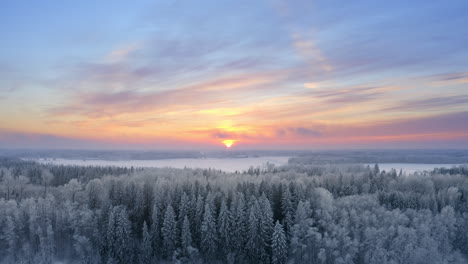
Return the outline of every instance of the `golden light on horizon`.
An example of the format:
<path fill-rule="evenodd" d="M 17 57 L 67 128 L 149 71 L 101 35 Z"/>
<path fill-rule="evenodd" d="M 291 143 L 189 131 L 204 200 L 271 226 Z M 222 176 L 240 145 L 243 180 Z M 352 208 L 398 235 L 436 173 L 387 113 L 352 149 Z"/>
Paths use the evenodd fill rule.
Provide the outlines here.
<path fill-rule="evenodd" d="M 226 147 L 227 148 L 231 148 L 233 145 L 237 140 L 233 140 L 229 139 L 227 140 L 223 140 L 222 142 Z"/>

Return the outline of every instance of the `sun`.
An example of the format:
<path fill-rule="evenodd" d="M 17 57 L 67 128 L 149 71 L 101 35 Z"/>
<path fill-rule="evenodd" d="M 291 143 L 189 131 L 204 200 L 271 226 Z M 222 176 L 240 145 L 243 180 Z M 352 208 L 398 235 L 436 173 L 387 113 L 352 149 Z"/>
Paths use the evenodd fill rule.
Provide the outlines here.
<path fill-rule="evenodd" d="M 229 139 L 227 140 L 223 140 L 222 142 L 226 147 L 227 148 L 231 148 L 233 145 L 237 140 L 233 140 Z"/>

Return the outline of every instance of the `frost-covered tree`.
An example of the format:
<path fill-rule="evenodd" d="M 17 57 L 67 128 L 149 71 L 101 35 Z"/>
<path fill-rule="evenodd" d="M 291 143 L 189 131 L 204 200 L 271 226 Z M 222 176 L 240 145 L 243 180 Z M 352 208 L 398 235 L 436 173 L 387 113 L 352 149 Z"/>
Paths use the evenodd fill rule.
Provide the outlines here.
<path fill-rule="evenodd" d="M 262 257 L 266 255 L 264 244 L 262 240 L 260 224 L 261 216 L 258 201 L 253 197 L 251 201 L 251 204 L 249 212 L 248 224 L 247 233 L 246 250 L 248 255 L 248 259 L 250 263 L 261 263 Z"/>
<path fill-rule="evenodd" d="M 216 258 L 218 239 L 217 234 L 217 230 L 216 219 L 212 210 L 209 203 L 206 203 L 205 208 L 204 215 L 201 228 L 202 246 L 203 253 L 207 259 L 212 259 Z"/>
<path fill-rule="evenodd" d="M 42 184 L 44 187 L 44 197 L 48 196 L 47 195 L 47 189 L 51 183 L 54 178 L 54 175 L 47 169 L 43 169 L 41 173 L 41 176 Z"/>
<path fill-rule="evenodd" d="M 194 238 L 193 236 L 194 241 L 197 246 L 201 246 L 201 228 L 203 220 L 204 212 L 204 207 L 205 205 L 203 196 L 199 193 L 196 200 L 196 202 L 193 227 L 194 227 Z"/>
<path fill-rule="evenodd" d="M 76 179 L 71 179 L 64 187 L 64 191 L 69 198 L 72 202 L 75 202 L 77 192 L 81 190 L 82 186 L 80 182 Z"/>
<path fill-rule="evenodd" d="M 160 217 L 159 208 L 156 202 L 153 206 L 151 220 L 151 229 L 150 233 L 151 237 L 152 249 L 153 254 L 157 256 L 161 251 L 161 232 Z"/>
<path fill-rule="evenodd" d="M 141 259 L 142 263 L 147 264 L 152 263 L 153 250 L 152 245 L 151 236 L 148 230 L 148 227 L 145 220 L 144 224 L 143 222 L 142 236 L 141 255 Z"/>
<path fill-rule="evenodd" d="M 163 250 L 163 255 L 169 258 L 171 257 L 174 252 L 176 248 L 177 242 L 177 224 L 173 208 L 171 205 L 168 205 L 165 213 L 162 227 L 161 231 L 163 240 L 162 246 Z"/>
<path fill-rule="evenodd" d="M 91 209 L 95 209 L 99 208 L 103 205 L 105 196 L 105 194 L 102 182 L 100 179 L 94 179 L 90 181 L 89 181 L 87 185 L 86 186 L 86 192 L 88 199 L 88 204 Z"/>
<path fill-rule="evenodd" d="M 133 258 L 132 253 L 132 245 L 133 247 L 131 236 L 131 226 L 130 222 L 128 218 L 128 214 L 125 208 L 121 206 L 116 206 L 111 210 L 108 221 L 106 238 L 106 242 L 108 246 L 108 259 L 114 262 L 119 263 L 131 263 Z"/>
<path fill-rule="evenodd" d="M 237 257 L 241 258 L 245 255 L 244 248 L 246 242 L 247 234 L 247 226 L 248 216 L 247 214 L 248 210 L 245 201 L 244 195 L 241 193 L 237 193 L 236 197 L 232 206 L 231 207 L 231 214 L 233 219 L 232 222 L 232 233 L 236 235 L 231 237 L 230 244 L 234 250 Z"/>
<path fill-rule="evenodd" d="M 190 251 L 192 248 L 192 237 L 190 227 L 190 223 L 187 216 L 185 216 L 184 219 L 181 232 L 181 247 L 183 252 L 188 255 Z"/>
<path fill-rule="evenodd" d="M 231 252 L 233 251 L 232 245 L 231 244 L 232 228 L 232 220 L 231 213 L 226 204 L 226 203 L 225 199 L 222 199 L 221 206 L 217 222 L 218 226 L 218 236 L 221 247 L 225 256 Z"/>
<path fill-rule="evenodd" d="M 288 186 L 284 184 L 281 199 L 281 207 L 283 218 L 283 224 L 287 235 L 290 230 L 290 229 L 293 224 L 293 217 L 294 211 L 291 194 Z"/>
<path fill-rule="evenodd" d="M 6 258 L 7 262 L 13 263 L 16 262 L 16 250 L 18 238 L 16 230 L 14 221 L 12 217 L 13 216 L 7 215 L 6 218 L 3 228 L 0 228 L 1 231 L 2 229 L 2 233 L 0 236 L 6 241 L 7 251 Z"/>
<path fill-rule="evenodd" d="M 314 225 L 314 221 L 312 217 L 312 213 L 310 203 L 309 201 L 300 201 L 297 207 L 295 215 L 295 223 L 291 229 L 291 247 L 292 255 L 297 263 L 307 263 L 311 262 L 315 259 L 317 259 L 318 249 L 319 251 L 320 235 L 317 228 Z"/>
<path fill-rule="evenodd" d="M 264 193 L 263 193 L 259 201 L 259 205 L 260 213 L 259 215 L 260 219 L 259 221 L 260 243 L 263 248 L 262 252 L 261 261 L 265 263 L 269 263 L 271 254 L 271 239 L 274 227 L 273 223 L 273 214 L 270 202 Z"/>
<path fill-rule="evenodd" d="M 54 234 L 51 223 L 47 222 L 45 230 L 39 227 L 39 233 L 40 247 L 41 257 L 40 262 L 44 264 L 46 264 L 53 263 L 55 254 L 55 249 Z"/>
<path fill-rule="evenodd" d="M 287 250 L 287 243 L 285 233 L 283 229 L 283 226 L 277 221 L 274 227 L 273 233 L 272 236 L 272 263 L 275 264 L 281 264 L 286 263 L 288 253 Z"/>
<path fill-rule="evenodd" d="M 124 169 L 42 165 L 23 161 L 9 162 L 0 157 L 0 178 L 2 182 L 8 170 L 14 180 L 10 187 L 0 183 L 0 263 L 143 263 L 156 262 L 193 263 L 406 263 L 467 263 L 468 220 L 468 168 L 463 166 L 413 174 L 405 173 L 400 176 L 394 171 L 374 173 L 373 167 L 358 165 L 303 165 L 294 163 L 266 170 L 252 169 L 252 173 L 227 173 L 214 170 L 157 168 L 128 170 Z M 43 171 L 48 171 L 55 176 L 47 185 L 47 196 L 41 176 Z M 21 176 L 27 179 L 22 191 L 18 183 Z M 78 183 L 87 188 L 69 188 Z"/>

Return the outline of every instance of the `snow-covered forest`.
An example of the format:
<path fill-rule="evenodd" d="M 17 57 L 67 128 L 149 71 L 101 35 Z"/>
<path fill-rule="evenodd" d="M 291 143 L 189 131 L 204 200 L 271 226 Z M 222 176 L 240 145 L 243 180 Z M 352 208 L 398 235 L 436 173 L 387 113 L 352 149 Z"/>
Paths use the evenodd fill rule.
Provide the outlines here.
<path fill-rule="evenodd" d="M 302 163 L 264 169 L 251 169 L 242 173 L 225 173 L 220 171 L 195 169 L 137 169 L 41 165 L 33 162 L 2 158 L 0 164 L 0 263 L 277 263 L 468 263 L 468 168 L 437 169 L 431 172 L 411 175 L 401 175 L 395 171 L 380 171 L 378 166 L 372 167 L 360 165 L 310 165 Z"/>

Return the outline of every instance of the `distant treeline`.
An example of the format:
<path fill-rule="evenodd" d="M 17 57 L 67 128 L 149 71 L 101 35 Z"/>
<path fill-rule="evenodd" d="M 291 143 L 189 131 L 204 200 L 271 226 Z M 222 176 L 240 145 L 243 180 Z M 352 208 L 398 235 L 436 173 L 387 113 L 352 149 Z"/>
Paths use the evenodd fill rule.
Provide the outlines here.
<path fill-rule="evenodd" d="M 468 164 L 468 150 L 379 150 L 357 150 L 355 151 L 328 151 L 309 153 L 302 153 L 290 159 L 289 162 L 295 164 L 316 164 L 339 163 L 410 163 L 433 164 Z"/>
<path fill-rule="evenodd" d="M 33 162 L 0 158 L 0 263 L 132 263 L 290 263 L 468 263 L 468 179 L 466 167 L 435 170 L 429 173 L 403 176 L 394 171 L 382 172 L 377 166 L 293 164 L 281 167 L 253 168 L 241 173 L 227 173 L 216 170 L 188 169 L 136 169 L 41 165 Z"/>

